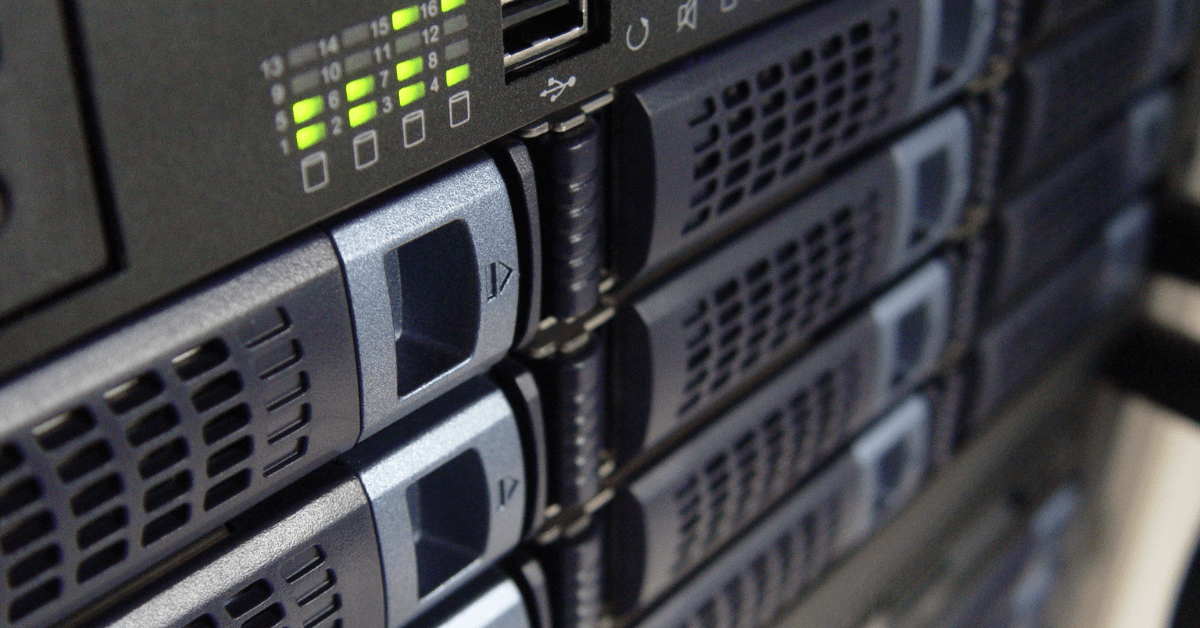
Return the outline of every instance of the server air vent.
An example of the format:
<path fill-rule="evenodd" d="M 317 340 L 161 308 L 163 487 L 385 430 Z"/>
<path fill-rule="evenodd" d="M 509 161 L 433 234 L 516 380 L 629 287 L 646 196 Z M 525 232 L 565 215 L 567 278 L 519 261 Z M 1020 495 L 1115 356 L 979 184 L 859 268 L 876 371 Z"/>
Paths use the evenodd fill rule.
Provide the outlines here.
<path fill-rule="evenodd" d="M 687 236 L 714 218 L 747 209 L 756 197 L 806 170 L 805 166 L 822 163 L 841 151 L 833 150 L 855 141 L 864 130 L 888 119 L 892 96 L 896 91 L 895 76 L 900 64 L 897 52 L 901 44 L 897 13 L 894 9 L 876 23 L 864 18 L 843 31 L 830 33 L 817 42 L 763 67 L 695 101 L 696 115 L 688 121 L 694 158 L 689 218 L 683 223 L 681 235 Z"/>
<path fill-rule="evenodd" d="M 875 252 L 878 196 L 869 193 L 859 206 L 846 205 L 831 211 L 825 220 L 806 229 L 799 237 L 786 242 L 720 284 L 714 291 L 695 300 L 690 310 L 681 317 L 687 349 L 682 403 L 676 413 L 682 418 L 759 368 L 761 363 L 795 345 L 859 297 L 869 281 L 866 276 Z"/>

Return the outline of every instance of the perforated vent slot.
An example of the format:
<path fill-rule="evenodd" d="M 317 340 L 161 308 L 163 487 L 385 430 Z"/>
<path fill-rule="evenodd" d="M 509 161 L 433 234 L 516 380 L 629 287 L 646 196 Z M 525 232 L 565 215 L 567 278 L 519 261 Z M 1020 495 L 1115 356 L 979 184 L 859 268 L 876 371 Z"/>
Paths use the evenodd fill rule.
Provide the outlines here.
<path fill-rule="evenodd" d="M 730 440 L 727 449 L 704 460 L 675 487 L 673 496 L 679 528 L 674 570 L 678 573 L 688 568 L 764 510 L 852 436 L 847 429 L 848 419 L 853 411 L 860 380 L 860 368 L 857 355 L 851 355 L 836 365 L 797 385 L 778 405 L 752 424 L 750 428 Z"/>
<path fill-rule="evenodd" d="M 61 596 L 62 579 L 53 571 L 62 561 L 62 551 L 53 538 L 46 540 L 58 527 L 54 516 L 39 503 L 44 495 L 43 485 L 25 468 L 25 454 L 14 443 L 6 443 L 0 449 L 0 456 L 3 462 L 3 473 L 0 478 L 4 484 L 0 492 L 0 518 L 5 524 L 0 541 L 0 551 L 4 556 L 5 581 L 11 591 L 7 615 L 10 622 L 15 622 Z M 62 416 L 43 424 L 50 430 L 62 421 Z M 57 448 L 66 443 L 54 439 L 49 444 Z M 43 428 L 38 435 L 43 437 L 48 431 Z M 85 430 L 74 435 L 72 439 L 84 434 Z"/>
<path fill-rule="evenodd" d="M 730 504 L 729 495 L 731 489 L 730 484 L 729 462 L 727 454 L 720 454 L 709 460 L 705 467 L 704 471 L 709 507 L 707 542 L 711 543 L 713 539 L 720 538 L 723 524 L 727 515 L 727 505 Z"/>
<path fill-rule="evenodd" d="M 696 604 L 694 613 L 680 625 L 689 628 L 734 628 L 745 625 L 760 625 L 754 621 L 746 622 L 747 617 L 767 621 L 782 607 L 794 600 L 801 587 L 825 569 L 831 561 L 834 537 L 840 515 L 841 494 L 835 494 L 812 511 L 805 514 L 781 535 L 763 546 L 761 551 L 749 557 L 741 571 L 708 592 L 708 596 Z M 773 570 L 768 566 L 773 563 L 778 567 Z"/>
<path fill-rule="evenodd" d="M 889 120 L 897 73 L 900 68 L 898 14 L 893 8 L 877 19 L 864 19 L 839 32 L 828 33 L 813 46 L 793 51 L 790 55 L 765 64 L 715 93 L 700 97 L 688 122 L 692 136 L 693 186 L 689 194 L 691 211 L 681 231 L 685 236 L 723 215 L 743 211 L 765 192 L 798 179 L 802 174 L 832 158 L 841 148 L 863 139 L 864 131 Z"/>
<path fill-rule="evenodd" d="M 694 301 L 681 321 L 685 340 L 684 386 L 677 414 L 682 417 L 702 407 L 705 400 L 730 388 L 774 357 L 799 343 L 863 293 L 876 244 L 877 195 L 870 191 L 860 205 L 835 208 L 824 219 L 806 230 L 800 237 L 784 243 L 726 280 L 709 294 Z"/>
<path fill-rule="evenodd" d="M 700 527 L 703 516 L 701 510 L 702 504 L 698 478 L 694 475 L 690 475 L 685 481 L 682 487 L 676 490 L 674 497 L 676 507 L 678 512 L 679 530 L 679 539 L 677 549 L 677 561 L 674 568 L 676 572 L 686 569 L 693 559 L 693 552 L 696 551 L 701 532 Z"/>
<path fill-rule="evenodd" d="M 341 625 L 340 611 L 343 604 L 336 571 L 327 564 L 325 550 L 319 546 L 311 546 L 286 558 L 280 562 L 282 579 L 267 577 L 258 579 L 234 593 L 222 602 L 219 611 L 206 613 L 192 620 L 185 628 L 270 628 L 284 624 L 298 628 L 332 628 Z"/>
<path fill-rule="evenodd" d="M 209 512 L 245 494 L 270 466 L 275 473 L 306 455 L 310 411 L 305 388 L 295 395 L 296 382 L 308 382 L 303 349 L 286 312 L 280 309 L 244 323 L 246 340 L 213 337 L 175 356 L 164 356 L 151 368 L 108 389 L 94 391 L 78 405 L 48 418 L 0 446 L 0 569 L 8 587 L 6 620 L 18 626 L 32 614 L 102 576 L 119 580 L 161 558 L 160 543 L 168 552 L 173 547 L 165 539 L 176 539 L 175 547 L 216 523 L 197 519 L 199 513 Z M 255 622 L 271 626 L 269 613 Z"/>
<path fill-rule="evenodd" d="M 734 446 L 737 482 L 737 501 L 734 513 L 739 522 L 745 519 L 748 512 L 752 496 L 758 492 L 759 469 L 759 450 L 761 446 L 757 439 L 757 433 L 750 432 L 741 436 Z"/>

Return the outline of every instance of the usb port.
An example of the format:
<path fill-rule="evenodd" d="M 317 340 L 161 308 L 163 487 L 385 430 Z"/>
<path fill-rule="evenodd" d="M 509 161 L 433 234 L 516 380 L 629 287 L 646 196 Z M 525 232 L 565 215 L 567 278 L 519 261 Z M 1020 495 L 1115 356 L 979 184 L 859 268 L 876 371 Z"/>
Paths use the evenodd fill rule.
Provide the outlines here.
<path fill-rule="evenodd" d="M 589 34 L 589 0 L 502 0 L 502 20 L 504 55 L 504 65 L 507 73 L 518 70 L 557 54 L 570 47 Z"/>

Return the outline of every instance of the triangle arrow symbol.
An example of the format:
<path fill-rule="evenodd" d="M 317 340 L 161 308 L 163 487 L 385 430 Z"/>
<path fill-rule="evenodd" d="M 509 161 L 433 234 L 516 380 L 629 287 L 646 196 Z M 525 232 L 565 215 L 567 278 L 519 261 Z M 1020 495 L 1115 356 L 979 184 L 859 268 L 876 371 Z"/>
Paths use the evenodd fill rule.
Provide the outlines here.
<path fill-rule="evenodd" d="M 499 296 L 505 289 L 515 271 L 513 268 L 500 261 L 496 261 L 489 264 L 487 268 L 488 292 L 487 298 L 490 300 Z"/>
<path fill-rule="evenodd" d="M 505 477 L 500 479 L 500 507 L 503 508 L 513 499 L 520 485 L 520 480 L 512 477 Z"/>
<path fill-rule="evenodd" d="M 514 269 L 500 261 L 496 261 L 496 267 L 498 279 L 496 294 L 502 293 L 514 272 Z"/>

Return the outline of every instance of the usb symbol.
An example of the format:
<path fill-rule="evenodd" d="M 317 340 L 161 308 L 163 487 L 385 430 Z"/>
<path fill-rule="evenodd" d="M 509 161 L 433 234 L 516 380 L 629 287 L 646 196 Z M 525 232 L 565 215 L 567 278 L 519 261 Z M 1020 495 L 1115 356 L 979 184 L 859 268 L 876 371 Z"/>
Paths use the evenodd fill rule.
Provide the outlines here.
<path fill-rule="evenodd" d="M 550 77 L 547 82 L 548 88 L 542 91 L 539 95 L 543 98 L 549 96 L 552 103 L 556 101 L 568 87 L 574 86 L 576 82 L 576 77 L 572 74 L 565 83 L 554 77 Z"/>

